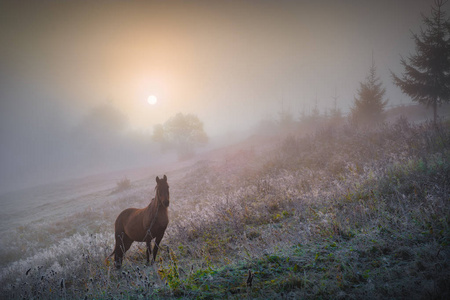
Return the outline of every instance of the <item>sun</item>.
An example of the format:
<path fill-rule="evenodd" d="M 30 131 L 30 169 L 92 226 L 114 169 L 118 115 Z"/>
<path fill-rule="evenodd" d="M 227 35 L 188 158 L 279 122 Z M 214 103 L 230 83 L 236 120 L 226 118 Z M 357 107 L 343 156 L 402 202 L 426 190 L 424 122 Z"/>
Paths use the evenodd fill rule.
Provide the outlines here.
<path fill-rule="evenodd" d="M 153 95 L 151 95 L 147 98 L 147 102 L 151 105 L 155 105 L 157 102 L 157 97 Z"/>

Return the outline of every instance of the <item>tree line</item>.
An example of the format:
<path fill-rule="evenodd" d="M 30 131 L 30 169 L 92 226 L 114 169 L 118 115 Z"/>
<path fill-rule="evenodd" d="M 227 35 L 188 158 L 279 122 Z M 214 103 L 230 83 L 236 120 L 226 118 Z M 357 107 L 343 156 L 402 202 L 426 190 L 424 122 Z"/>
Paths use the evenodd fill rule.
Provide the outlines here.
<path fill-rule="evenodd" d="M 415 53 L 406 58 L 402 57 L 400 61 L 404 71 L 400 76 L 391 71 L 393 82 L 397 86 L 414 101 L 433 109 L 433 121 L 435 125 L 438 119 L 438 107 L 445 102 L 449 102 L 450 96 L 450 21 L 443 9 L 448 0 L 435 0 L 431 8 L 431 17 L 422 15 L 425 28 L 421 29 L 420 33 L 412 33 L 412 37 L 415 42 Z M 365 80 L 361 82 L 353 102 L 348 119 L 352 125 L 370 127 L 383 122 L 385 117 L 384 112 L 389 100 L 385 98 L 385 88 L 376 73 L 376 68 L 372 55 L 372 62 Z M 334 96 L 335 104 L 333 108 L 321 115 L 317 106 L 317 100 L 309 114 L 302 111 L 300 117 L 300 123 L 304 126 L 327 123 L 337 124 L 344 119 L 341 111 L 336 104 L 337 96 Z M 281 128 L 288 129 L 293 126 L 294 120 L 292 113 L 282 107 L 278 122 Z"/>
<path fill-rule="evenodd" d="M 439 105 L 445 102 L 449 102 L 450 90 L 450 21 L 447 17 L 443 7 L 449 0 L 435 0 L 431 8 L 431 16 L 422 15 L 425 28 L 421 29 L 420 33 L 412 33 L 412 37 L 415 43 L 415 53 L 406 58 L 401 57 L 401 64 L 404 70 L 400 76 L 391 71 L 391 75 L 394 83 L 397 86 L 414 101 L 433 108 L 433 121 L 435 125 L 438 118 L 437 109 Z M 385 91 L 379 79 L 376 75 L 376 69 L 372 59 L 372 65 L 365 81 L 361 83 L 351 111 L 351 115 L 352 121 L 359 123 L 374 124 L 383 120 L 383 111 L 389 100 L 384 99 Z"/>
<path fill-rule="evenodd" d="M 415 42 L 415 53 L 406 58 L 401 57 L 401 64 L 404 70 L 399 76 L 391 71 L 393 82 L 397 86 L 414 101 L 433 108 L 433 121 L 436 125 L 438 117 L 437 110 L 439 105 L 445 102 L 449 102 L 450 96 L 450 21 L 443 8 L 449 0 L 434 0 L 430 16 L 422 15 L 424 28 L 418 33 L 412 33 L 412 37 Z M 195 147 L 206 143 L 208 139 L 204 131 L 202 122 L 194 115 L 177 114 L 165 123 L 156 125 L 153 134 L 153 141 L 161 143 L 163 149 L 175 148 L 181 158 L 191 156 Z M 366 79 L 361 82 L 353 103 L 348 119 L 353 125 L 371 127 L 384 121 L 384 112 L 389 100 L 385 98 L 385 89 L 376 72 L 376 67 L 373 58 Z M 337 97 L 335 97 L 335 105 L 330 111 L 321 116 L 316 102 L 309 116 L 303 111 L 300 117 L 301 126 L 313 125 L 324 121 L 335 123 L 342 121 L 343 117 L 341 111 L 336 104 Z M 291 112 L 282 107 L 278 121 L 281 128 L 290 128 L 295 122 Z"/>

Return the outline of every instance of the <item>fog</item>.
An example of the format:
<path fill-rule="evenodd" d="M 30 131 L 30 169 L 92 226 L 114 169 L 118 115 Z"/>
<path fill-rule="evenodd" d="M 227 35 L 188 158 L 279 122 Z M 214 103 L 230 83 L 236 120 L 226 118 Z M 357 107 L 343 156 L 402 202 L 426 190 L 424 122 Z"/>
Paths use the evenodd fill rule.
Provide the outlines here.
<path fill-rule="evenodd" d="M 107 171 L 148 166 L 166 157 L 150 137 L 153 127 L 179 112 L 196 114 L 203 123 L 206 133 L 212 138 L 248 130 L 263 119 L 274 119 L 282 107 L 290 110 L 297 119 L 303 110 L 309 111 L 316 103 L 322 113 L 334 106 L 333 97 L 338 96 L 337 104 L 344 113 L 349 110 L 360 82 L 364 80 L 373 59 L 391 105 L 411 102 L 392 83 L 390 71 L 401 73 L 400 55 L 407 56 L 415 50 L 410 31 L 419 32 L 421 23 L 421 13 L 429 14 L 431 1 L 185 1 L 181 2 L 125 1 L 12 1 L 0 3 L 0 136 L 0 193 L 31 185 Z M 154 106 L 147 103 L 148 95 L 155 95 L 159 100 Z"/>

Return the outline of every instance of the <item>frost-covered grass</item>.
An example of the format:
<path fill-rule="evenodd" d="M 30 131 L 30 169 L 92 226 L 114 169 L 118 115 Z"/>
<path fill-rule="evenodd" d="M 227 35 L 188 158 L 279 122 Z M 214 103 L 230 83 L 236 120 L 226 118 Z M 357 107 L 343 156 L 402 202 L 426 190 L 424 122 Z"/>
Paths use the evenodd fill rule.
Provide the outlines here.
<path fill-rule="evenodd" d="M 18 229 L 19 235 L 8 247 L 19 252 L 15 261 L 4 266 L 0 275 L 2 297 L 11 298 L 214 298 L 218 297 L 289 298 L 448 298 L 450 277 L 449 248 L 450 224 L 450 124 L 444 124 L 437 130 L 429 125 L 413 126 L 402 120 L 394 124 L 365 133 L 346 126 L 320 131 L 313 135 L 300 137 L 293 135 L 279 139 L 268 147 L 246 147 L 228 152 L 226 156 L 197 162 L 188 170 L 168 175 L 171 188 L 170 222 L 155 266 L 145 266 L 145 245 L 135 244 L 127 253 L 123 268 L 117 272 L 111 262 L 104 261 L 114 245 L 113 224 L 116 216 L 124 207 L 144 207 L 153 196 L 153 181 L 133 182 L 131 188 L 123 192 L 110 194 L 102 207 L 75 214 L 57 223 L 31 224 Z M 246 284 L 249 269 L 254 275 L 251 287 Z"/>

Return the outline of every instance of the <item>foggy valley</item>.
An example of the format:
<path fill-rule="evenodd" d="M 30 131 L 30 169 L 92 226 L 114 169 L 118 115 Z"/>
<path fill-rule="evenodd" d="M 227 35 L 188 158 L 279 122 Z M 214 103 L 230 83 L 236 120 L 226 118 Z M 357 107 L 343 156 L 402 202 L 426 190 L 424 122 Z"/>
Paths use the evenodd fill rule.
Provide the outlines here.
<path fill-rule="evenodd" d="M 450 227 L 450 2 L 443 0 L 421 1 L 94 1 L 24 1 L 0 2 L 0 272 L 0 299 L 128 299 L 173 298 L 182 299 L 245 298 L 268 299 L 331 298 L 347 299 L 416 298 L 444 299 L 449 297 Z M 147 243 L 133 242 L 117 269 L 117 246 L 116 218 L 127 208 L 144 208 L 160 201 L 160 177 L 170 185 L 169 223 L 161 241 L 155 263 L 146 263 Z M 146 238 L 157 218 L 147 230 Z"/>

